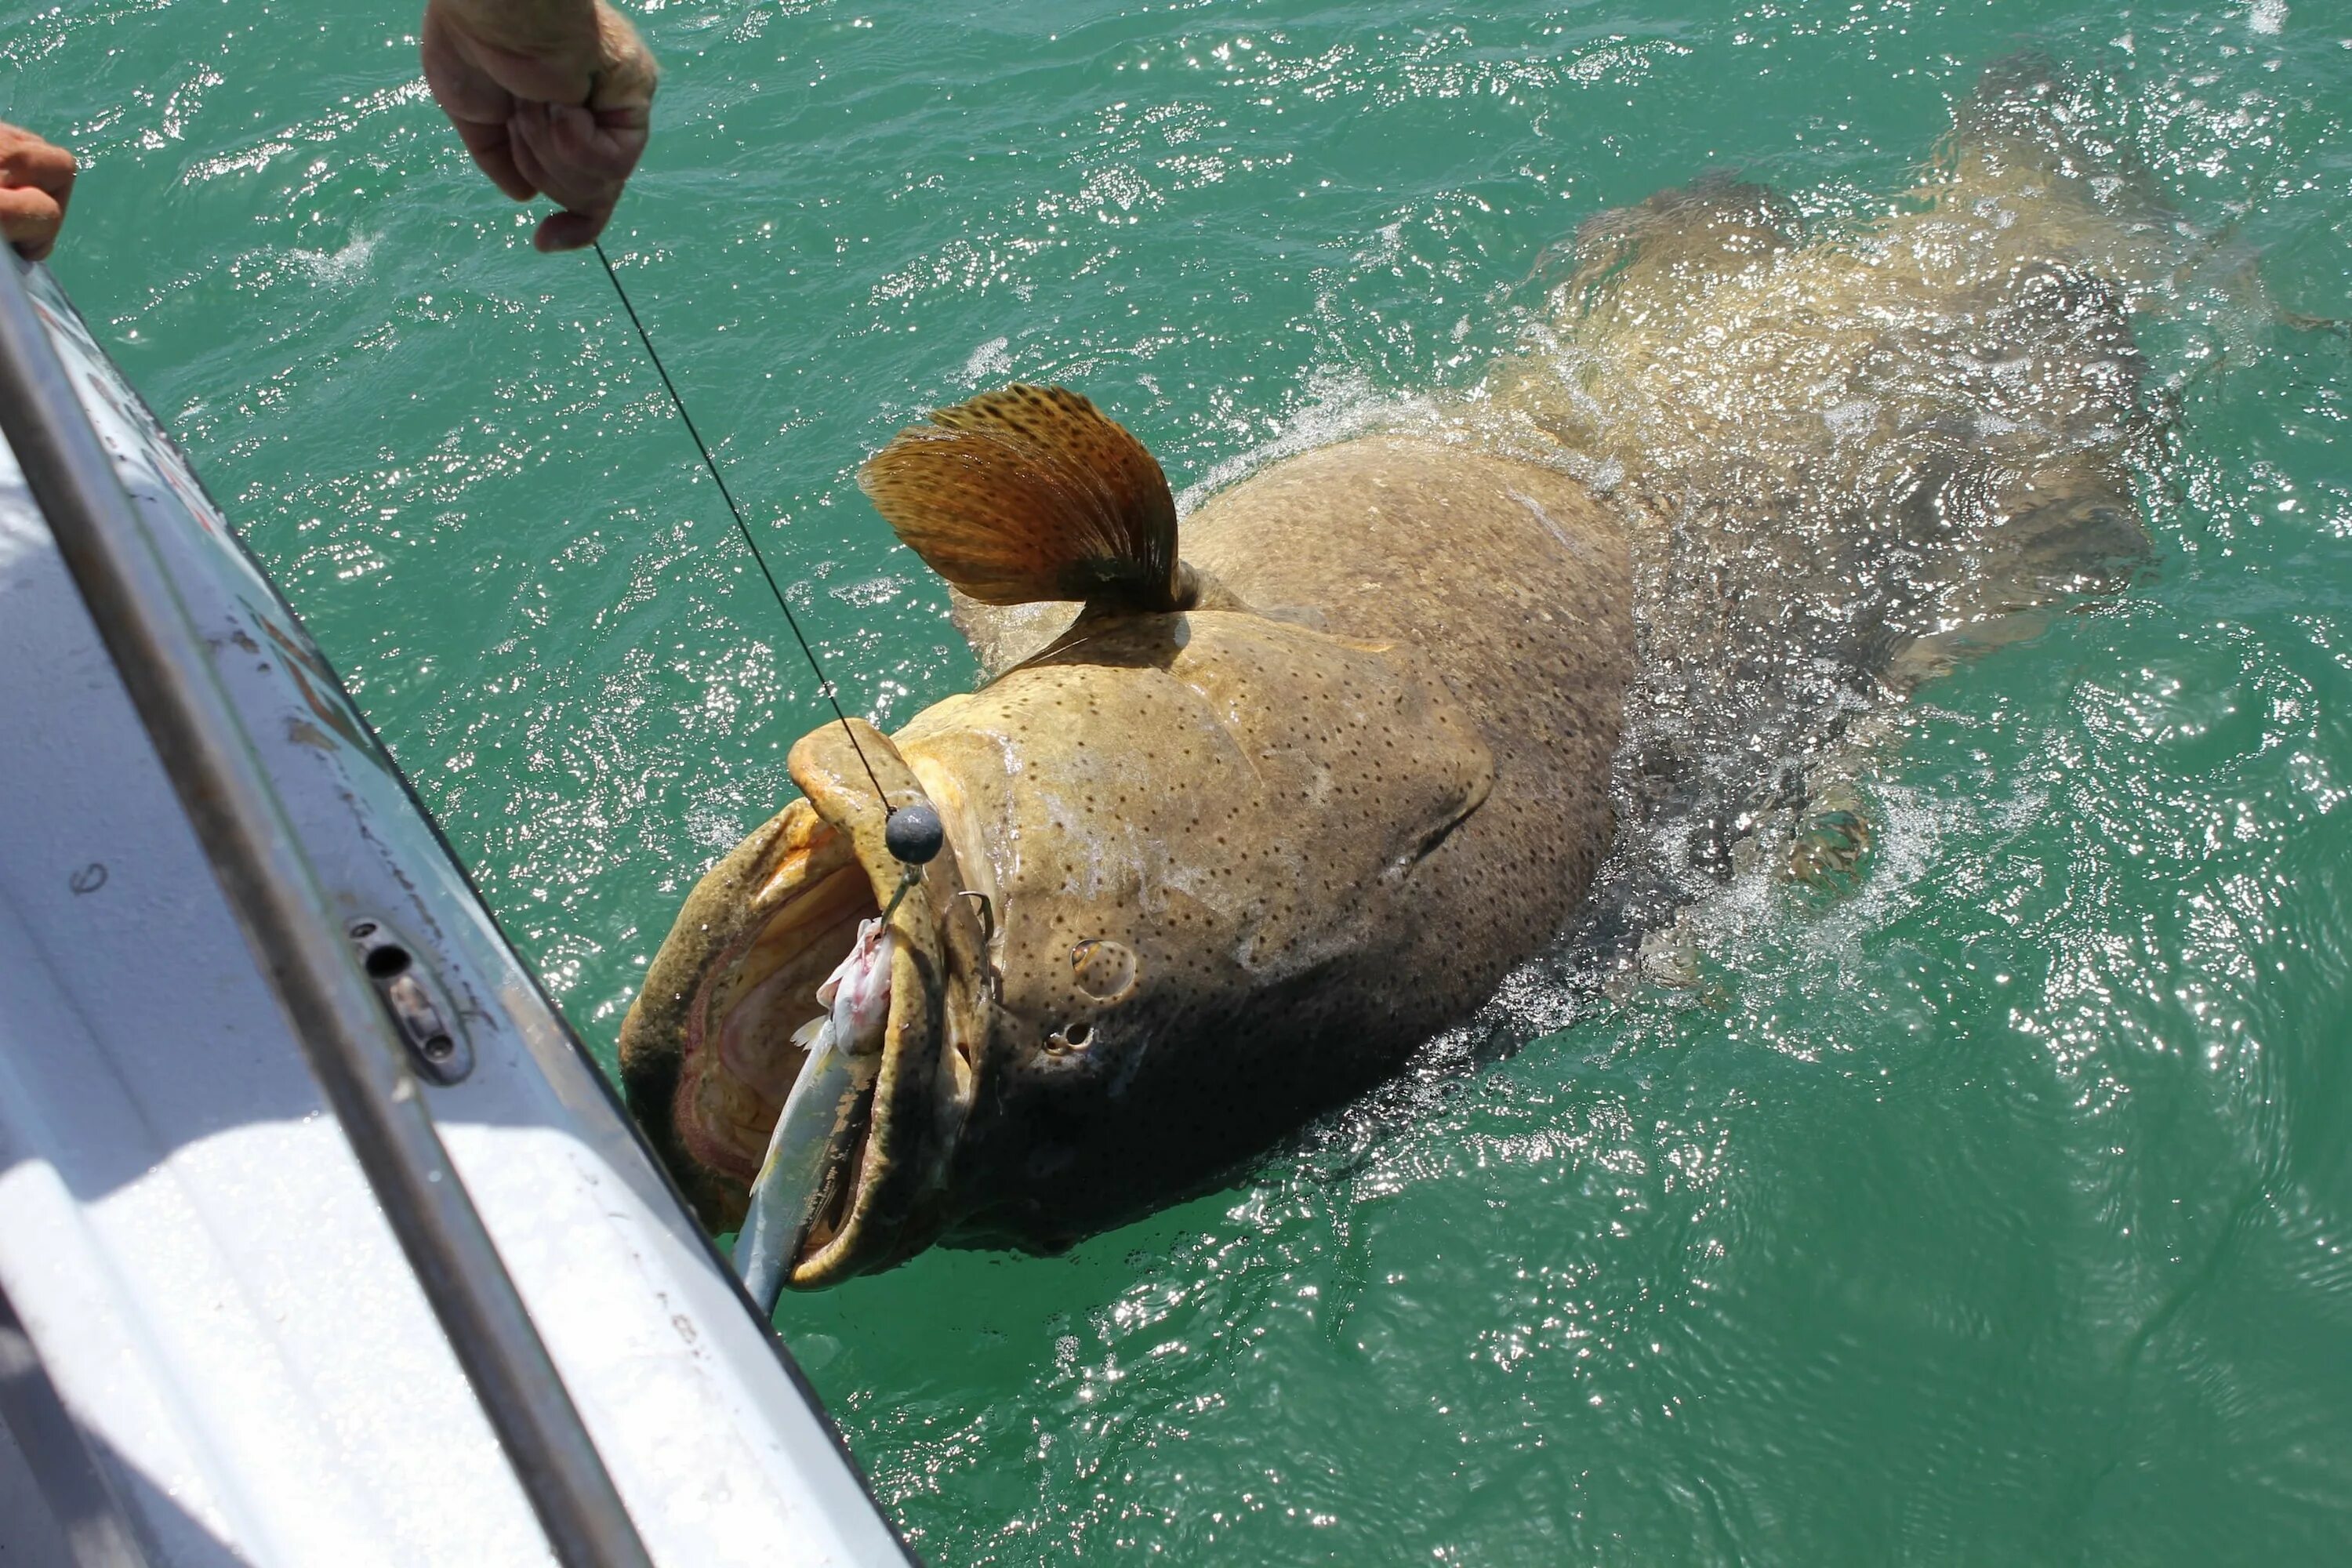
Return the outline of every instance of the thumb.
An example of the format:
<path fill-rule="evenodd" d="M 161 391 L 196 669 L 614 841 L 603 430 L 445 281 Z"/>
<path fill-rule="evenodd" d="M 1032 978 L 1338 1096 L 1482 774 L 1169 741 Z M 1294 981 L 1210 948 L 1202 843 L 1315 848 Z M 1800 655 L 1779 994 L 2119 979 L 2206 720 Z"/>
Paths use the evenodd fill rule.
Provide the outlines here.
<path fill-rule="evenodd" d="M 38 261 L 45 259 L 52 250 L 64 216 L 63 205 L 47 192 L 34 187 L 0 186 L 0 233 L 26 260 Z"/>

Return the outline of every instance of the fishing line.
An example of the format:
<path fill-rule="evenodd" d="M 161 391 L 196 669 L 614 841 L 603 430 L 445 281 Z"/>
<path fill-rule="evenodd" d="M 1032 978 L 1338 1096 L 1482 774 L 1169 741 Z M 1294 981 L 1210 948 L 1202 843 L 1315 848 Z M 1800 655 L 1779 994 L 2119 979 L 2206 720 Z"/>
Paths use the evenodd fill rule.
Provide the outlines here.
<path fill-rule="evenodd" d="M 708 447 L 698 431 L 599 239 L 591 243 L 671 401 L 733 517 L 734 523 L 772 592 L 819 686 L 888 816 L 897 816 L 841 707 L 832 682 L 827 679 L 788 601 L 780 587 Z"/>

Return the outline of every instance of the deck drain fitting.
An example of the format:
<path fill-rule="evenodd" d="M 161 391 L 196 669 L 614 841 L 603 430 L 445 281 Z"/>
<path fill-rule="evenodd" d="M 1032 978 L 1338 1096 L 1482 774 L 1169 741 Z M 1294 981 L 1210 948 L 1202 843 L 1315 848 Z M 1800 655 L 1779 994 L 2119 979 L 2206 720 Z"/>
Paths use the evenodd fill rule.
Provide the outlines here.
<path fill-rule="evenodd" d="M 475 1059 L 462 1035 L 449 1026 L 438 1003 L 419 974 L 411 951 L 381 921 L 362 919 L 346 928 L 362 967 L 407 1047 L 414 1068 L 431 1082 L 445 1086 L 459 1082 L 471 1073 Z"/>

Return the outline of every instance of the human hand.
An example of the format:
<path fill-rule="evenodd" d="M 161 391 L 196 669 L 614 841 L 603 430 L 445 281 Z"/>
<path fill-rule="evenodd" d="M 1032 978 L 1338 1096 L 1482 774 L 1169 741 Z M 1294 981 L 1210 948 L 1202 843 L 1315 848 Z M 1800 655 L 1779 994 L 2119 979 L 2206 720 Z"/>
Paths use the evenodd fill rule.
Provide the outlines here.
<path fill-rule="evenodd" d="M 72 154 L 20 128 L 0 121 L 0 236 L 27 260 L 41 261 L 50 254 L 65 215 L 78 166 Z"/>
<path fill-rule="evenodd" d="M 603 0 L 427 0 L 420 48 L 426 82 L 477 163 L 500 190 L 519 202 L 543 193 L 563 209 L 542 221 L 533 238 L 539 250 L 554 251 L 584 247 L 601 233 L 646 145 L 657 68 L 630 23 Z"/>

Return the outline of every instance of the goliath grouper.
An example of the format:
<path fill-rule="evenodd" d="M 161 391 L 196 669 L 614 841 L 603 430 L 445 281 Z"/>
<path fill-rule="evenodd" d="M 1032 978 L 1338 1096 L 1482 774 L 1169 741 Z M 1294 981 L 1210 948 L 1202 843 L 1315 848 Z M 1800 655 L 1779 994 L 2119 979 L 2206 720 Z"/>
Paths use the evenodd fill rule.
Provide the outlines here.
<path fill-rule="evenodd" d="M 975 692 L 933 706 L 894 736 L 828 725 L 791 751 L 797 800 L 716 866 L 689 898 L 624 1028 L 627 1089 L 710 1223 L 734 1224 L 808 1054 L 795 1030 L 827 1011 L 816 993 L 903 879 L 884 841 L 887 807 L 929 801 L 947 840 L 891 910 L 887 1022 L 824 1131 L 834 1147 L 789 1279 L 804 1288 L 896 1261 L 939 1237 L 1037 1247 L 1066 1243 L 1199 1185 L 1398 1067 L 1417 1045 L 1479 1003 L 1531 944 L 1565 922 L 1610 838 L 1610 769 L 1633 645 L 1622 529 L 1580 484 L 1544 467 L 1406 440 L 1356 443 L 1286 464 L 1201 510 L 1178 559 L 1176 508 L 1160 468 L 1129 433 L 1066 390 L 1017 386 L 935 416 L 870 462 L 867 487 L 904 540 L 961 591 L 985 605 L 1082 599 L 1068 632 Z"/>
<path fill-rule="evenodd" d="M 936 1240 L 1052 1249 L 1197 1189 L 1399 1068 L 1432 1036 L 1462 1020 L 1578 911 L 1612 837 L 1612 802 L 1657 816 L 1690 779 L 1753 773 L 1703 816 L 1737 824 L 1787 750 L 1838 712 L 1914 677 L 1969 626 L 2092 586 L 2140 541 L 2126 456 L 2144 425 L 2120 288 L 2148 273 L 2166 229 L 2074 139 L 2053 84 L 2026 74 L 1981 94 L 1945 170 L 1874 227 L 1807 242 L 1765 194 L 1727 183 L 1664 195 L 1594 226 L 1559 309 L 1559 351 L 1496 367 L 1482 414 L 1436 436 L 1369 436 L 1279 462 L 1204 503 L 1182 526 L 1160 468 L 1132 435 L 1068 390 L 1019 385 L 939 412 L 869 460 L 864 485 L 900 538 L 945 579 L 991 680 L 886 736 L 855 721 L 809 733 L 788 757 L 803 795 L 717 864 L 688 899 L 622 1030 L 628 1100 L 709 1225 L 736 1226 L 764 1167 L 744 1247 L 764 1278 L 813 1288 L 899 1261 Z M 945 827 L 937 856 L 908 870 L 885 843 L 890 812 L 927 802 Z M 1621 729 L 1647 711 L 1640 743 L 1619 760 Z"/>

